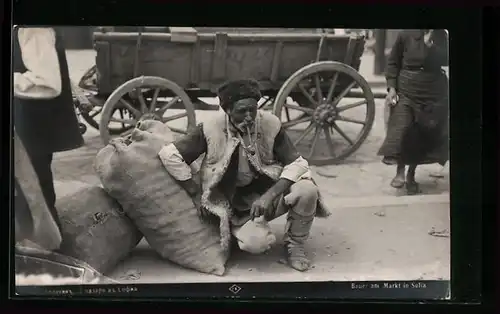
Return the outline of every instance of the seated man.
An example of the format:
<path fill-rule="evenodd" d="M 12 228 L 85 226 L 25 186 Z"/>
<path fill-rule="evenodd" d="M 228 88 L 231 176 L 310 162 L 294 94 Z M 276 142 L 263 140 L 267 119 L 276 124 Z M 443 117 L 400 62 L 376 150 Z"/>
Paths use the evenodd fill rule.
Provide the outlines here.
<path fill-rule="evenodd" d="M 158 154 L 167 170 L 192 197 L 202 217 L 210 217 L 211 208 L 225 206 L 230 213 L 232 233 L 254 218 L 263 216 L 267 222 L 288 212 L 285 237 L 285 253 L 289 266 L 302 272 L 310 268 L 310 262 L 305 253 L 304 242 L 308 238 L 314 217 L 325 217 L 329 214 L 322 202 L 316 185 L 312 180 L 308 162 L 301 157 L 282 127 L 279 118 L 267 112 L 258 110 L 258 101 L 261 95 L 257 82 L 252 80 L 237 80 L 225 84 L 218 89 L 220 105 L 225 113 L 199 126 L 183 138 L 163 148 Z M 200 169 L 201 187 L 196 184 L 192 177 L 190 165 L 205 153 Z"/>

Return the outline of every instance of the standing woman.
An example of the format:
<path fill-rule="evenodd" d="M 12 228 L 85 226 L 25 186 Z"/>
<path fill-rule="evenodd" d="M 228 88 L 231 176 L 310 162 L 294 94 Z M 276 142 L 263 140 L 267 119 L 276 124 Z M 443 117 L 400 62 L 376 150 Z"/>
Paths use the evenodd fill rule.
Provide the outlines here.
<path fill-rule="evenodd" d="M 396 165 L 396 175 L 391 182 L 391 187 L 400 188 L 406 187 L 408 195 L 420 193 L 419 187 L 415 179 L 415 172 L 418 165 L 437 163 L 444 165 L 448 159 L 448 80 L 442 68 L 448 65 L 448 47 L 447 34 L 446 30 L 429 29 L 427 30 L 405 30 L 399 33 L 388 59 L 386 76 L 388 92 L 385 105 L 391 107 L 386 137 L 377 155 L 383 156 L 383 163 L 389 165 Z M 405 175 L 407 165 L 408 169 Z"/>
<path fill-rule="evenodd" d="M 52 28 L 28 27 L 15 27 L 13 31 L 13 99 L 12 106 L 14 114 L 13 118 L 15 132 L 24 147 L 36 173 L 44 198 L 56 224 L 60 227 L 59 220 L 55 205 L 56 199 L 52 170 L 52 159 L 54 153 L 75 149 L 82 146 L 84 142 L 80 131 L 73 103 L 70 79 L 65 50 L 61 36 Z M 15 202 L 16 214 L 26 213 L 29 209 L 24 197 L 17 197 Z M 24 217 L 23 221 L 30 220 Z"/>

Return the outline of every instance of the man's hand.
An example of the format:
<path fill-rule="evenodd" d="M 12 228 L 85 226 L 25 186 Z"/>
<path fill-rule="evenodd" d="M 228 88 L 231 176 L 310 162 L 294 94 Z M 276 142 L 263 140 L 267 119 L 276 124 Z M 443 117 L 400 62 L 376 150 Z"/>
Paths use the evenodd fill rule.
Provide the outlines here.
<path fill-rule="evenodd" d="M 195 206 L 197 210 L 199 216 L 203 219 L 208 218 L 207 211 L 202 207 L 201 202 L 201 194 L 199 193 L 197 193 L 191 197 Z"/>
<path fill-rule="evenodd" d="M 215 218 L 217 218 L 214 214 L 210 213 L 206 208 L 202 206 L 201 201 L 201 193 L 197 193 L 191 197 L 195 206 L 197 210 L 198 215 L 201 219 L 202 220 L 208 222 L 212 222 L 216 223 Z"/>
<path fill-rule="evenodd" d="M 250 215 L 250 216 L 253 221 L 255 217 L 256 218 L 266 214 L 266 212 L 272 208 L 274 199 L 273 195 L 268 194 L 264 194 L 252 204 Z"/>
<path fill-rule="evenodd" d="M 186 191 L 191 198 L 195 206 L 200 217 L 201 218 L 205 220 L 211 218 L 213 218 L 214 215 L 208 212 L 201 204 L 201 197 L 202 193 L 201 190 L 196 182 L 195 182 L 192 178 L 184 181 L 177 181 L 182 188 Z"/>

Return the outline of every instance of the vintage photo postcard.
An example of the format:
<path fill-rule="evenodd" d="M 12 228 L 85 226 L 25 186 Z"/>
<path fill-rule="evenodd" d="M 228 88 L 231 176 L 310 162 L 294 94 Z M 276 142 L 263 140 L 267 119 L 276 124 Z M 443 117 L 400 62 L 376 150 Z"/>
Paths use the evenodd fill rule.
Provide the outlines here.
<path fill-rule="evenodd" d="M 258 296 L 264 288 L 285 295 L 288 288 L 305 297 L 314 283 L 338 298 L 450 298 L 450 226 L 448 100 L 448 31 L 441 29 L 342 29 L 166 27 L 62 27 L 14 26 L 12 45 L 13 82 L 12 105 L 14 138 L 13 245 L 16 296 L 45 295 L 188 296 L 203 296 L 203 284 L 221 284 L 207 296 Z"/>

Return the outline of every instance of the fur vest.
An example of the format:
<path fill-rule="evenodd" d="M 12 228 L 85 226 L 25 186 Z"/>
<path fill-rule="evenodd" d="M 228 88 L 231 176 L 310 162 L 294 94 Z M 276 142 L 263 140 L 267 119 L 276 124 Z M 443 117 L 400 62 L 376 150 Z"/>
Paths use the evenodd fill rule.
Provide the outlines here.
<path fill-rule="evenodd" d="M 221 231 L 225 229 L 229 230 L 229 225 L 225 226 L 227 220 L 228 225 L 232 212 L 229 202 L 217 187 L 228 169 L 232 157 L 241 141 L 228 130 L 228 123 L 226 114 L 221 114 L 209 123 L 204 123 L 203 128 L 204 135 L 207 143 L 207 151 L 202 161 L 199 173 L 200 174 L 202 191 L 202 205 L 208 210 L 221 218 Z M 275 139 L 279 132 L 281 127 L 281 122 L 275 115 L 262 111 L 258 111 L 255 123 L 256 141 L 258 156 L 257 160 L 261 160 L 258 166 L 251 158 L 250 163 L 263 174 L 275 181 L 279 179 L 284 166 L 280 164 L 274 159 L 273 150 Z M 328 217 L 329 213 L 320 195 L 318 203 L 317 214 L 318 217 Z"/>

